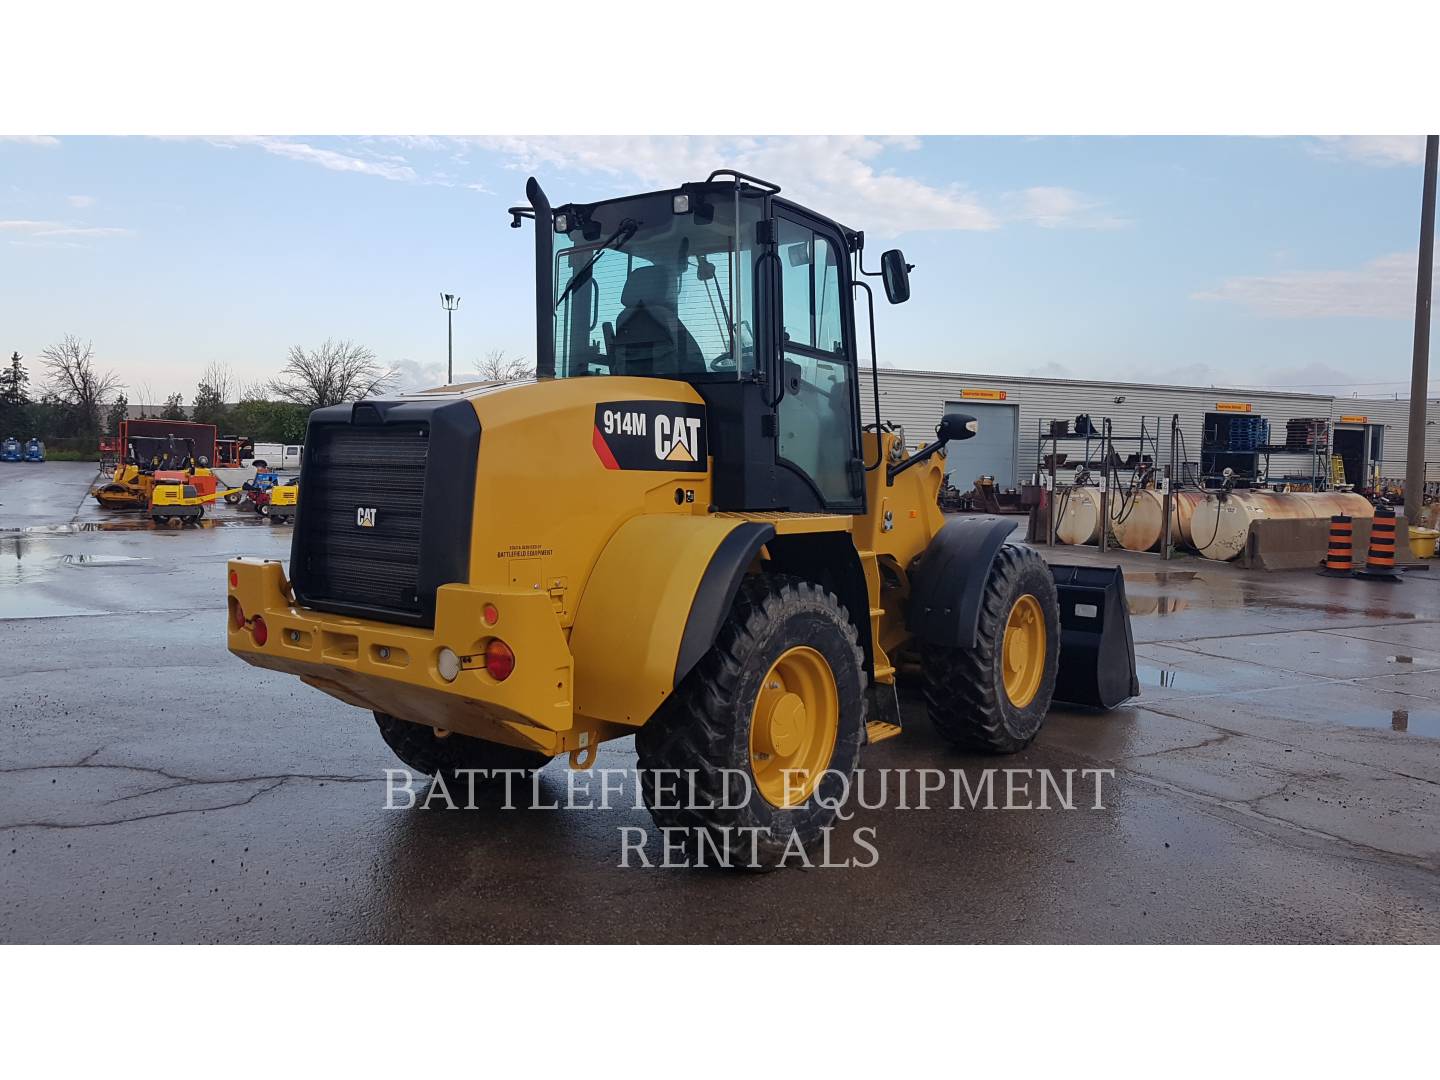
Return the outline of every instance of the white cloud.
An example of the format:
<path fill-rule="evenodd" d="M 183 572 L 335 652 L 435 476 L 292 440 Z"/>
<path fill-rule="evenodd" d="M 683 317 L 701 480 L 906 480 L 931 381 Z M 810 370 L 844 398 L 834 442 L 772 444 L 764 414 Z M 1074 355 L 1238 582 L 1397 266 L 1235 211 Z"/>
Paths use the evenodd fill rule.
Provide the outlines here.
<path fill-rule="evenodd" d="M 1105 213 L 1103 203 L 1073 189 L 1056 186 L 1035 186 L 1010 194 L 1007 198 L 1014 218 L 1032 223 L 1043 228 L 1114 229 L 1128 227 L 1131 221 Z"/>
<path fill-rule="evenodd" d="M 0 232 L 11 232 L 34 238 L 130 236 L 134 234 L 134 230 L 116 227 L 83 226 L 65 222 L 30 220 L 0 220 Z"/>
<path fill-rule="evenodd" d="M 1340 157 L 1366 164 L 1385 166 L 1402 165 L 1422 165 L 1424 156 L 1424 136 L 1333 136 L 1319 138 L 1316 153 Z"/>
<path fill-rule="evenodd" d="M 74 207 L 83 209 L 93 206 L 97 201 L 96 197 L 89 195 L 70 195 L 66 197 L 68 203 Z"/>
<path fill-rule="evenodd" d="M 395 388 L 401 392 L 412 392 L 446 385 L 446 365 L 440 362 L 422 363 L 407 359 L 403 359 L 392 365 L 396 375 Z M 457 379 L 462 381 L 473 376 L 473 365 L 462 363 L 456 373 Z"/>
<path fill-rule="evenodd" d="M 1416 283 L 1417 255 L 1403 252 L 1375 258 L 1357 269 L 1302 271 L 1229 278 L 1214 289 L 1191 294 L 1194 299 L 1237 303 L 1259 315 L 1294 318 L 1342 317 L 1413 318 Z"/>
<path fill-rule="evenodd" d="M 54 147 L 60 145 L 60 140 L 52 136 L 44 135 L 0 135 L 0 142 L 13 142 L 35 146 Z"/>
<path fill-rule="evenodd" d="M 394 181 L 413 182 L 418 179 L 415 170 L 398 155 L 379 155 L 363 157 L 313 145 L 291 139 L 265 136 L 242 136 L 209 140 L 215 145 L 224 147 L 253 146 L 275 155 L 337 171 L 371 175 Z"/>
<path fill-rule="evenodd" d="M 501 137 L 476 140 L 479 145 L 502 155 L 515 170 L 593 173 L 660 187 L 706 177 L 716 168 L 727 167 L 781 182 L 787 195 L 853 227 L 888 235 L 917 230 L 987 230 L 999 227 L 1000 219 L 960 184 L 934 184 L 884 168 L 877 159 L 888 150 L 913 151 L 919 140 L 854 136 L 754 137 L 597 137 Z M 562 201 L 569 198 L 568 192 L 554 192 Z"/>

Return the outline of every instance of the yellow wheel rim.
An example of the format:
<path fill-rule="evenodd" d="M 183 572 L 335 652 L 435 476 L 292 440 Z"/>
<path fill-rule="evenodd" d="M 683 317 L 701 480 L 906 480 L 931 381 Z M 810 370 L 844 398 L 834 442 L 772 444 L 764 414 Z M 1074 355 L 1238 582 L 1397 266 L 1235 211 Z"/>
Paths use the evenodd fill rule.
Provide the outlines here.
<path fill-rule="evenodd" d="M 1018 708 L 1025 708 L 1034 700 L 1043 678 L 1047 648 L 1047 633 L 1043 611 L 1036 597 L 1026 593 L 1015 602 L 1006 621 L 1002 648 L 1003 682 L 1006 695 L 1012 704 Z"/>
<path fill-rule="evenodd" d="M 838 692 L 833 674 L 823 655 L 808 646 L 797 646 L 786 651 L 774 662 L 762 682 L 752 710 L 749 744 L 751 768 L 759 793 L 776 808 L 800 805 L 810 797 L 832 758 L 838 734 L 839 716 Z"/>

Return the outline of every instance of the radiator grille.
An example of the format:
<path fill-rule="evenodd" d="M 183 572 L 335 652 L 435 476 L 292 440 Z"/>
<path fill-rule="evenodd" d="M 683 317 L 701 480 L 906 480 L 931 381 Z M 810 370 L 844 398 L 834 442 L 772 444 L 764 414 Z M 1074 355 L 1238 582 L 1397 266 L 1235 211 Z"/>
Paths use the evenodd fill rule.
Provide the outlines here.
<path fill-rule="evenodd" d="M 416 616 L 423 610 L 420 580 L 422 516 L 430 442 L 428 424 L 422 424 L 324 427 L 314 432 L 314 446 L 307 446 L 301 498 L 308 593 L 316 599 Z M 373 511 L 373 527 L 359 524 L 366 511 Z"/>

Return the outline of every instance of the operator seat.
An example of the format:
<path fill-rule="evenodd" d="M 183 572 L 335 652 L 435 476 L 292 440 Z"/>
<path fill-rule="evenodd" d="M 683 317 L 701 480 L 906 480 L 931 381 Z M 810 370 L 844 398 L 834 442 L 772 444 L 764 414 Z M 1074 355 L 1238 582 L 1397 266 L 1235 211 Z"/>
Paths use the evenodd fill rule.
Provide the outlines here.
<path fill-rule="evenodd" d="M 661 266 L 645 266 L 631 270 L 621 295 L 623 308 L 616 320 L 611 348 L 610 370 L 614 374 L 638 376 L 673 376 L 706 373 L 706 365 L 698 344 L 680 320 L 676 308 L 677 278 L 672 272 Z"/>

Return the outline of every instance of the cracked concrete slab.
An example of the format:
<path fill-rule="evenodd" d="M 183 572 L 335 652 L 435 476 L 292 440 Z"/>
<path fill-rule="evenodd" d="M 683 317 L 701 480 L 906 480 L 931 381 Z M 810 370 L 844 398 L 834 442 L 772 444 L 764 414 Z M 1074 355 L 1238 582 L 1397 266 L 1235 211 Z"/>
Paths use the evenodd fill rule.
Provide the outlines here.
<path fill-rule="evenodd" d="M 609 813 L 541 808 L 564 798 L 570 777 L 561 762 L 540 773 L 537 803 L 506 811 L 487 795 L 476 810 L 386 810 L 384 770 L 396 766 L 367 716 L 283 676 L 243 666 L 223 649 L 223 560 L 233 553 L 285 559 L 290 533 L 282 528 L 190 532 L 48 531 L 42 500 L 32 499 L 38 532 L 0 534 L 0 564 L 41 568 L 0 572 L 0 626 L 11 646 L 0 652 L 0 942 L 277 941 L 1440 942 L 1440 742 L 1430 724 L 1440 697 L 1440 587 L 1417 579 L 1387 589 L 1300 572 L 1268 575 L 1198 561 L 1057 549 L 1055 560 L 1126 566 L 1143 679 L 1141 700 L 1104 715 L 1057 709 L 1032 747 L 1008 759 L 956 754 L 931 731 L 912 687 L 903 696 L 905 734 L 865 750 L 865 770 L 961 769 L 972 780 L 988 769 L 1109 769 L 1102 810 L 875 809 L 858 811 L 853 824 L 873 829 L 880 862 L 872 869 L 796 869 L 762 876 L 619 866 L 619 829 L 649 827 L 648 814 L 621 799 Z M 624 770 L 635 763 L 630 739 L 602 747 L 599 765 Z M 82 499 L 62 476 L 63 500 L 68 515 Z M 0 529 L 13 502 L 0 472 Z M 67 605 L 101 613 L 63 618 Z"/>

